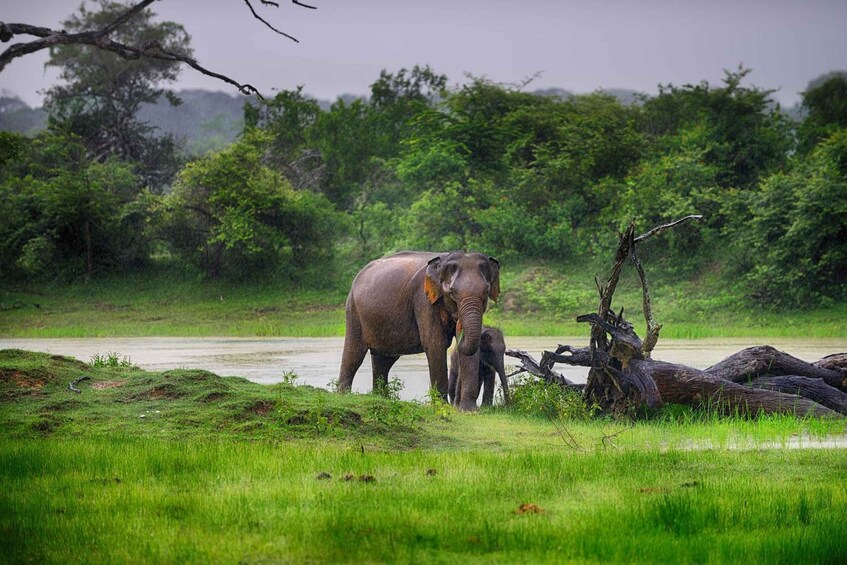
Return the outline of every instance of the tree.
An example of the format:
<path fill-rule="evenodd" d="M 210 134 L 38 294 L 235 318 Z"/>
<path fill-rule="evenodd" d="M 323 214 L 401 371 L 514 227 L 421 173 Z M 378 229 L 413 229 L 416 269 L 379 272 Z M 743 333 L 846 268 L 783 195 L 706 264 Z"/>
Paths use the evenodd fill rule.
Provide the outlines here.
<path fill-rule="evenodd" d="M 259 130 L 248 130 L 242 138 L 227 149 L 188 164 L 179 174 L 172 193 L 167 200 L 169 214 L 164 226 L 164 235 L 178 254 L 203 267 L 211 278 L 223 277 L 242 278 L 284 267 L 294 277 L 302 276 L 301 270 L 310 265 L 319 265 L 331 255 L 331 243 L 337 232 L 339 223 L 331 203 L 323 197 L 307 190 L 295 191 L 283 175 L 266 164 L 268 147 L 273 138 Z"/>
<path fill-rule="evenodd" d="M 272 100 L 262 101 L 256 107 L 249 103 L 245 103 L 245 128 L 259 127 L 272 136 L 270 156 L 274 164 L 286 177 L 296 189 L 318 189 L 324 170 L 320 153 L 314 146 L 313 140 L 315 124 L 321 112 L 318 102 L 304 95 L 301 86 L 294 90 L 285 90 L 278 93 Z"/>
<path fill-rule="evenodd" d="M 799 158 L 788 173 L 776 173 L 763 180 L 760 190 L 751 196 L 749 208 L 750 222 L 741 243 L 749 250 L 753 266 L 750 275 L 755 297 L 761 302 L 794 307 L 825 303 L 845 298 L 847 254 L 847 127 L 837 132 L 821 143 L 807 156 Z"/>
<path fill-rule="evenodd" d="M 123 270 L 145 265 L 149 254 L 149 240 L 145 231 L 146 213 L 137 200 L 137 180 L 129 165 L 111 159 L 102 163 L 92 162 L 87 158 L 85 149 L 78 139 L 45 132 L 32 140 L 25 140 L 15 148 L 17 162 L 5 162 L 0 178 L 0 211 L 7 220 L 0 224 L 0 261 L 4 277 L 32 277 L 84 274 L 87 279 L 99 271 Z"/>
<path fill-rule="evenodd" d="M 186 64 L 201 73 L 226 82 L 238 88 L 242 93 L 260 95 L 253 85 L 239 83 L 225 75 L 208 70 L 191 57 L 183 53 L 169 51 L 156 42 L 135 44 L 123 43 L 112 38 L 114 32 L 128 25 L 135 16 L 150 6 L 155 0 L 142 0 L 127 6 L 126 10 L 113 20 L 98 28 L 81 31 L 74 33 L 21 23 L 0 22 L 0 41 L 7 44 L 14 36 L 26 35 L 40 38 L 27 42 L 15 43 L 6 49 L 0 56 L 0 73 L 13 60 L 39 51 L 61 45 L 84 45 L 94 49 L 112 52 L 127 60 L 140 59 L 152 59 Z M 255 18 L 274 32 L 296 42 L 297 39 L 273 26 L 256 12 L 251 0 L 243 0 Z M 263 6 L 279 7 L 278 3 L 267 0 L 259 0 Z M 293 4 L 304 8 L 315 9 L 315 7 L 303 3 L 298 0 L 292 0 Z"/>
<path fill-rule="evenodd" d="M 800 126 L 798 134 L 800 151 L 804 153 L 811 151 L 818 142 L 841 129 L 847 127 L 847 73 L 842 72 L 829 74 L 813 82 L 803 94 L 802 106 L 807 114 Z"/>
<path fill-rule="evenodd" d="M 679 87 L 671 85 L 659 86 L 659 95 L 645 102 L 640 128 L 654 139 L 659 140 L 665 135 L 677 133 L 684 129 L 705 124 L 710 134 L 707 161 L 718 168 L 718 184 L 723 188 L 752 189 L 761 176 L 769 174 L 784 165 L 792 143 L 787 119 L 778 108 L 774 109 L 771 97 L 772 91 L 745 87 L 741 83 L 751 71 L 740 67 L 736 72 L 725 71 L 722 87 L 712 88 L 707 82 Z"/>
<path fill-rule="evenodd" d="M 179 100 L 159 86 L 177 79 L 180 68 L 177 62 L 145 58 L 126 60 L 109 51 L 93 50 L 81 45 L 71 44 L 52 47 L 47 65 L 61 68 L 60 78 L 65 82 L 48 90 L 45 105 L 50 114 L 50 128 L 79 136 L 93 158 L 101 162 L 112 156 L 136 163 L 138 172 L 148 186 L 158 189 L 169 182 L 178 165 L 174 139 L 170 136 L 157 137 L 153 128 L 140 121 L 137 116 L 142 104 L 154 104 L 163 94 L 168 96 L 172 104 L 178 104 Z M 136 44 L 156 43 L 168 51 L 190 57 L 189 37 L 181 25 L 171 22 L 152 22 L 155 15 L 151 10 L 142 10 L 134 15 L 131 26 L 122 26 L 111 34 L 120 42 Z M 126 10 L 125 5 L 109 0 L 98 0 L 97 10 L 91 11 L 83 4 L 78 12 L 63 23 L 65 29 L 74 32 L 105 26 Z"/>

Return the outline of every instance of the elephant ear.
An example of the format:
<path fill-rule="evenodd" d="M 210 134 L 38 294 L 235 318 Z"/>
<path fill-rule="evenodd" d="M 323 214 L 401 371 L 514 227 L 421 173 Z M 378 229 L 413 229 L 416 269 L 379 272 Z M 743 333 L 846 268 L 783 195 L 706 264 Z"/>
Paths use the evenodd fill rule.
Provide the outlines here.
<path fill-rule="evenodd" d="M 424 284 L 424 290 L 430 303 L 434 304 L 442 295 L 439 271 L 441 263 L 441 256 L 436 256 L 428 262 L 425 275 Z"/>
<path fill-rule="evenodd" d="M 489 262 L 491 270 L 491 276 L 489 296 L 496 303 L 500 293 L 500 280 L 499 273 L 500 269 L 499 262 L 495 257 L 489 257 Z"/>

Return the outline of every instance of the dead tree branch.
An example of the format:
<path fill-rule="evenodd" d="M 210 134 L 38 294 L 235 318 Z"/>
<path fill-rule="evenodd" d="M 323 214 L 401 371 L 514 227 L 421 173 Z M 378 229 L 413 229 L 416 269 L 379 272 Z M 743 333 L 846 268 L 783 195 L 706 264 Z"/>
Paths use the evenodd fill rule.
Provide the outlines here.
<path fill-rule="evenodd" d="M 109 35 L 130 22 L 139 13 L 157 0 L 140 0 L 128 8 L 110 23 L 99 29 L 73 33 L 22 23 L 12 23 L 0 22 L 0 41 L 7 43 L 17 36 L 31 36 L 39 38 L 33 41 L 14 43 L 0 54 L 0 74 L 12 60 L 49 48 L 64 45 L 84 45 L 111 52 L 126 59 L 148 58 L 186 64 L 200 73 L 233 85 L 243 94 L 254 94 L 262 98 L 257 89 L 249 84 L 243 84 L 227 76 L 208 69 L 189 56 L 168 51 L 156 43 L 132 46 L 109 39 Z M 257 13 L 249 0 L 244 0 L 254 17 L 275 32 L 296 42 L 296 38 L 275 28 Z M 292 0 L 293 5 L 316 10 L 316 7 Z M 265 0 L 260 0 L 263 5 L 279 7 L 278 3 Z"/>
<path fill-rule="evenodd" d="M 538 363 L 533 357 L 523 350 L 506 349 L 505 355 L 519 359 L 521 363 L 519 370 L 515 374 L 522 372 L 527 372 L 544 380 L 564 387 L 575 388 L 580 388 L 576 384 L 571 381 L 558 372 L 552 370 L 552 365 L 546 366 L 542 363 Z"/>

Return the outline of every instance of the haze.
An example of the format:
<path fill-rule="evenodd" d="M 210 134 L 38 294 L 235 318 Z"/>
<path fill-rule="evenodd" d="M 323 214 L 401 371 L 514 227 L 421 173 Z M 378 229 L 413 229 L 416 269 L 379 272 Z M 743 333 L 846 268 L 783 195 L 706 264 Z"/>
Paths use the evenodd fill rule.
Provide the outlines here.
<path fill-rule="evenodd" d="M 595 1 L 529 0 L 521 2 L 498 0 L 430 0 L 422 3 L 393 0 L 310 0 L 319 9 L 311 10 L 283 2 L 279 9 L 254 3 L 258 12 L 276 27 L 299 38 L 299 44 L 275 34 L 255 19 L 241 0 L 208 0 L 201 2 L 162 0 L 152 7 L 161 18 L 182 23 L 191 34 L 197 60 L 206 67 L 257 87 L 264 94 L 303 85 L 306 92 L 329 100 L 346 93 L 366 94 L 382 68 L 393 71 L 423 63 L 448 76 L 452 85 L 465 80 L 465 72 L 506 83 L 516 83 L 541 72 L 527 89 L 558 88 L 585 93 L 601 88 L 626 88 L 653 93 L 659 83 L 685 84 L 706 80 L 717 85 L 723 76 L 723 69 L 736 69 L 740 63 L 753 69 L 748 83 L 779 91 L 773 96 L 785 106 L 794 105 L 810 80 L 829 71 L 847 69 L 847 3 L 842 0 L 670 1 Z M 33 107 L 42 104 L 40 92 L 55 81 L 55 69 L 44 70 L 46 51 L 14 60 L 0 76 L 0 89 L 16 94 Z M 1 0 L 0 20 L 55 27 L 80 6 L 77 0 Z M 234 88 L 186 68 L 174 88 L 201 88 L 236 93 Z"/>

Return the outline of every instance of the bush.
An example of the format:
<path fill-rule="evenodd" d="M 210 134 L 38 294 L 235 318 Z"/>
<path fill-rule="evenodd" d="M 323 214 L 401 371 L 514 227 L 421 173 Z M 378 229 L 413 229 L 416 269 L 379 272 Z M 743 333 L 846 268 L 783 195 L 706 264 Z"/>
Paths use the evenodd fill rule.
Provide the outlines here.
<path fill-rule="evenodd" d="M 557 419 L 584 421 L 590 419 L 596 410 L 587 406 L 581 394 L 528 375 L 524 375 L 514 379 L 510 385 L 511 405 L 514 410 L 529 415 Z"/>
<path fill-rule="evenodd" d="M 296 279 L 307 267 L 324 264 L 332 254 L 332 248 L 341 224 L 331 203 L 323 196 L 306 190 L 296 191 L 282 175 L 266 165 L 266 150 L 271 137 L 254 129 L 227 149 L 188 164 L 180 173 L 167 203 L 167 212 L 162 224 L 162 233 L 177 254 L 204 268 L 210 277 L 246 278 L 280 269 Z"/>

